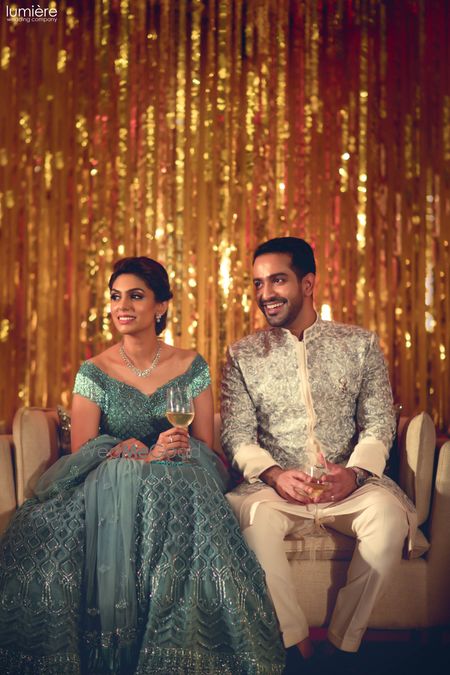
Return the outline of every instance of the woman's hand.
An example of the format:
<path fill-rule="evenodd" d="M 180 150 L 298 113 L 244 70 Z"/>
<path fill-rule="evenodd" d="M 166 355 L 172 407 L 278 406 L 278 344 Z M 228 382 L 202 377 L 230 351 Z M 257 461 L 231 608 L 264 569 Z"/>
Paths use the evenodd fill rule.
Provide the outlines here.
<path fill-rule="evenodd" d="M 176 456 L 181 456 L 186 455 L 189 451 L 189 434 L 187 429 L 179 427 L 173 427 L 161 433 L 145 459 L 146 462 L 167 460 L 171 460 Z"/>
<path fill-rule="evenodd" d="M 144 460 L 146 459 L 149 453 L 149 448 L 140 441 L 134 438 L 130 438 L 121 442 L 112 448 L 107 455 L 107 458 L 121 458 Z"/>

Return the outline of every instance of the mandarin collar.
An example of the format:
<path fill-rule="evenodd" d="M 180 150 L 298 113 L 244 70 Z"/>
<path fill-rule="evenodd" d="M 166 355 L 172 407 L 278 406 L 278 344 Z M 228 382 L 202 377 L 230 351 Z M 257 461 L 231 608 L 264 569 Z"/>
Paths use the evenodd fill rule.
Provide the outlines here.
<path fill-rule="evenodd" d="M 296 336 L 287 328 L 276 328 L 270 329 L 276 331 L 280 331 L 283 333 L 287 334 L 287 339 L 288 339 L 296 343 L 308 341 L 320 332 L 324 321 L 320 317 L 316 311 L 316 318 L 313 324 L 304 330 L 303 336 L 303 340 L 301 340 Z"/>

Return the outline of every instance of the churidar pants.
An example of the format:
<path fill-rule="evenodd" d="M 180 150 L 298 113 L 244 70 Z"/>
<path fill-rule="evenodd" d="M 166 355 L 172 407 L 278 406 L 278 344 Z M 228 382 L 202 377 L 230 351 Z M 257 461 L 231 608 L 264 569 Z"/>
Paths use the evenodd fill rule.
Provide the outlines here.
<path fill-rule="evenodd" d="M 409 526 L 404 506 L 388 490 L 372 485 L 335 504 L 319 505 L 320 514 L 328 519 L 327 525 L 343 534 L 357 538 L 357 542 L 348 571 L 346 584 L 339 592 L 328 631 L 329 640 L 337 647 L 345 651 L 353 652 L 357 651 L 369 621 L 372 610 L 384 584 L 400 561 Z M 245 527 L 243 533 L 249 546 L 255 553 L 266 574 L 266 580 L 279 622 L 285 646 L 289 647 L 306 638 L 309 632 L 307 621 L 298 601 L 289 563 L 286 557 L 283 541 L 286 535 L 294 532 L 313 516 L 306 506 L 277 501 L 259 502 L 252 518 L 252 524 Z M 229 493 L 227 497 L 239 518 L 241 497 Z"/>

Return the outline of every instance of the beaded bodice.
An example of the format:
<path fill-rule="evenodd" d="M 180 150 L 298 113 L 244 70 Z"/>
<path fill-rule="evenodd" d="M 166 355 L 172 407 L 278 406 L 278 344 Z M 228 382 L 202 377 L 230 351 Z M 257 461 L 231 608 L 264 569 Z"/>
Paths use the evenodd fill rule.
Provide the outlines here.
<path fill-rule="evenodd" d="M 194 398 L 207 388 L 211 381 L 208 366 L 201 356 L 197 355 L 187 370 L 182 374 L 172 379 L 160 387 L 152 395 L 146 395 L 134 387 L 110 376 L 90 361 L 86 361 L 81 365 L 76 378 L 73 392 L 91 400 L 97 404 L 101 411 L 99 430 L 101 434 L 107 434 L 122 439 L 135 438 L 147 444 L 151 444 L 163 430 L 169 429 L 170 425 L 165 416 L 166 391 L 169 386 L 176 384 L 183 387 L 189 387 Z"/>

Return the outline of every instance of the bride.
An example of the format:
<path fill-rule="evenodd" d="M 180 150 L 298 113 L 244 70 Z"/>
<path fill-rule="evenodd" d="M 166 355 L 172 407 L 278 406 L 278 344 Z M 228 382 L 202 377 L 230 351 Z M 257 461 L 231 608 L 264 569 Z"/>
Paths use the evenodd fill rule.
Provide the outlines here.
<path fill-rule="evenodd" d="M 109 283 L 112 318 L 122 341 L 82 365 L 76 377 L 72 407 L 72 454 L 59 460 L 39 479 L 35 498 L 28 500 L 17 512 L 0 544 L 0 672 L 49 675 L 154 673 L 197 675 L 205 673 L 270 675 L 282 672 L 285 657 L 274 612 L 266 591 L 263 573 L 243 540 L 236 521 L 223 495 L 227 486 L 227 474 L 219 458 L 210 450 L 213 440 L 213 403 L 208 366 L 200 354 L 166 345 L 157 338 L 165 326 L 170 289 L 166 270 L 153 259 L 138 257 L 117 261 Z M 189 430 L 171 426 L 165 417 L 167 389 L 172 386 L 190 389 L 196 411 Z"/>

